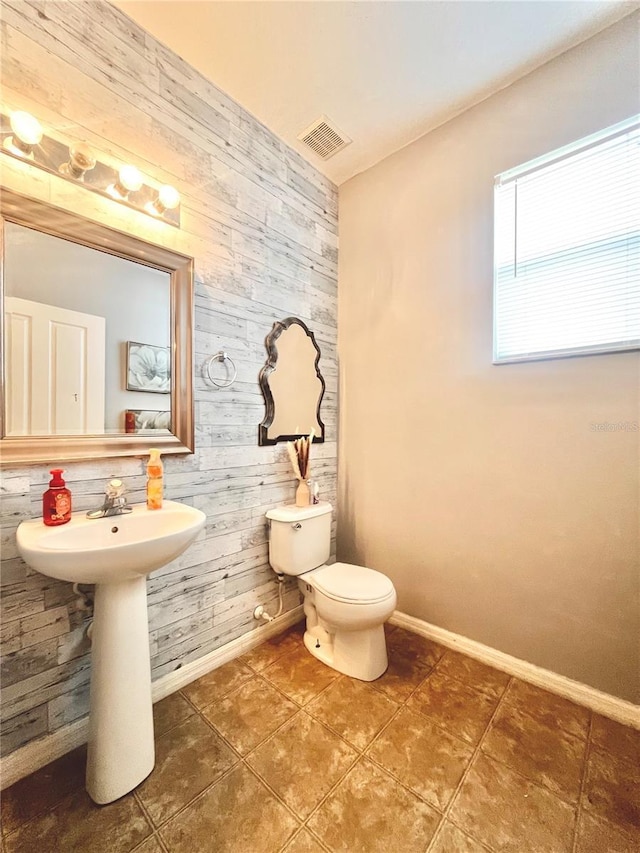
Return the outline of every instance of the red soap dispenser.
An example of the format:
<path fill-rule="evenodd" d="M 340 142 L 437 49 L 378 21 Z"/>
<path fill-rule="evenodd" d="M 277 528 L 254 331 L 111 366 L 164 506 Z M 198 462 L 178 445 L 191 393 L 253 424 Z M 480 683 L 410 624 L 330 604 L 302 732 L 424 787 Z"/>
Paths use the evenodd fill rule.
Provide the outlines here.
<path fill-rule="evenodd" d="M 71 517 L 71 493 L 66 487 L 64 479 L 62 477 L 63 469 L 52 469 L 50 472 L 53 476 L 49 484 L 49 488 L 43 495 L 43 520 L 45 525 L 50 526 L 54 526 L 64 524 L 70 521 Z"/>

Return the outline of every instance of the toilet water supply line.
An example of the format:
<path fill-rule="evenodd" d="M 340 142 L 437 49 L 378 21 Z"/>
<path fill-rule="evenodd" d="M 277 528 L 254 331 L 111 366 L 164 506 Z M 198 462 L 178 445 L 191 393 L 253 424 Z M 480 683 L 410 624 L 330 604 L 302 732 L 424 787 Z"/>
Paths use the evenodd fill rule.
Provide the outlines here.
<path fill-rule="evenodd" d="M 277 574 L 277 578 L 279 594 L 279 607 L 277 613 L 273 616 L 269 615 L 262 605 L 258 605 L 253 612 L 254 619 L 259 620 L 261 619 L 267 622 L 271 622 L 282 614 L 284 605 L 283 598 L 283 591 L 285 576 L 282 574 Z"/>

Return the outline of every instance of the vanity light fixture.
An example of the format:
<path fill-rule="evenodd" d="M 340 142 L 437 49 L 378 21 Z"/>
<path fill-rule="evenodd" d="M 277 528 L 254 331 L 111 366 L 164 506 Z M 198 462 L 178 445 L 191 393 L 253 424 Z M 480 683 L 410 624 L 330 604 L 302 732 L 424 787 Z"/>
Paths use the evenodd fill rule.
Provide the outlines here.
<path fill-rule="evenodd" d="M 83 141 L 65 141 L 44 133 L 40 122 L 31 114 L 22 110 L 11 110 L 3 107 L 0 111 L 0 152 L 57 176 L 81 185 L 91 191 L 114 200 L 124 206 L 153 217 L 160 222 L 180 227 L 180 195 L 174 187 L 167 185 L 161 186 L 159 190 L 147 183 L 138 168 L 131 164 L 123 165 L 117 170 L 100 159 L 100 153 Z"/>
<path fill-rule="evenodd" d="M 10 153 L 22 158 L 33 159 L 33 147 L 39 144 L 43 136 L 43 130 L 38 120 L 28 112 L 22 111 L 12 111 L 10 118 L 10 124 L 13 135 L 6 138 L 3 147 Z"/>
<path fill-rule="evenodd" d="M 148 202 L 145 208 L 148 212 L 155 216 L 163 215 L 165 211 L 174 209 L 180 204 L 180 193 L 172 186 L 168 185 L 164 185 L 159 189 L 157 198 L 152 202 Z"/>
<path fill-rule="evenodd" d="M 142 187 L 143 181 L 142 175 L 136 167 L 131 165 L 125 165 L 119 170 L 118 179 L 106 189 L 108 193 L 117 200 L 127 200 L 130 192 L 137 192 Z"/>
<path fill-rule="evenodd" d="M 80 142 L 69 147 L 69 161 L 62 164 L 59 168 L 60 174 L 83 182 L 86 172 L 92 170 L 96 165 L 97 159 L 92 149 L 85 143 Z"/>

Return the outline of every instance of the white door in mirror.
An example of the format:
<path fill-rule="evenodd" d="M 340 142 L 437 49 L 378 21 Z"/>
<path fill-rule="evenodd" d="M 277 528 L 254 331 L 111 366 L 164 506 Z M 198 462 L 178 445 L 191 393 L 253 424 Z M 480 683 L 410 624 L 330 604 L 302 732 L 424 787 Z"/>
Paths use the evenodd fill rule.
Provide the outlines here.
<path fill-rule="evenodd" d="M 7 375 L 7 436 L 37 435 L 75 435 L 104 433 L 105 417 L 105 318 L 20 298 L 6 296 L 5 311 Z"/>

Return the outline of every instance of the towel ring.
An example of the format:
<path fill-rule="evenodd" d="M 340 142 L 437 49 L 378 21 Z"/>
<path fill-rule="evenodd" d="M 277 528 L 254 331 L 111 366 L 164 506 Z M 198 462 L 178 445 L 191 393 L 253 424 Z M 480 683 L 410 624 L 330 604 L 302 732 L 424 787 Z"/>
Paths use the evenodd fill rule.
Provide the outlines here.
<path fill-rule="evenodd" d="M 215 387 L 222 388 L 226 388 L 232 385 L 237 376 L 237 368 L 234 362 L 225 351 L 221 350 L 206 361 L 204 366 L 204 370 L 208 379 Z M 217 361 L 224 362 L 228 361 L 230 363 L 233 370 L 233 375 L 225 381 L 221 382 L 217 381 L 212 377 L 211 372 L 212 364 Z"/>

